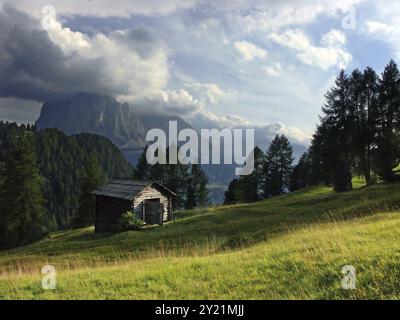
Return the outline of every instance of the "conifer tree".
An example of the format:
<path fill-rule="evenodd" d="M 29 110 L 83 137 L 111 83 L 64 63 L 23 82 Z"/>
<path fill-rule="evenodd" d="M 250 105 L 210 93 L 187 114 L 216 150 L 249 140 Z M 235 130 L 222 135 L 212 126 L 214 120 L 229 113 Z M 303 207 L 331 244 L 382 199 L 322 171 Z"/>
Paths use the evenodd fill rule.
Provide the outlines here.
<path fill-rule="evenodd" d="M 277 196 L 287 191 L 289 186 L 293 160 L 293 150 L 287 138 L 283 135 L 277 135 L 273 140 L 266 154 L 265 169 L 265 188 L 264 186 L 265 197 Z"/>
<path fill-rule="evenodd" d="M 44 218 L 45 210 L 43 205 L 44 201 L 42 190 L 42 178 L 39 174 L 35 153 L 33 148 L 32 139 L 28 134 L 22 133 L 18 138 L 16 144 L 10 152 L 5 162 L 4 175 L 0 188 L 0 228 L 2 232 L 0 247 L 6 248 L 28 244 L 43 237 L 46 231 Z"/>
<path fill-rule="evenodd" d="M 393 181 L 395 177 L 393 170 L 399 163 L 399 122 L 400 94 L 400 74 L 396 63 L 392 59 L 383 72 L 379 86 L 379 96 L 377 118 L 377 151 L 375 154 L 375 162 L 378 173 L 385 181 Z"/>
<path fill-rule="evenodd" d="M 224 196 L 224 204 L 228 205 L 233 204 L 235 204 L 241 202 L 242 196 L 241 194 L 240 183 L 239 179 L 233 179 L 230 183 L 227 190 L 225 191 Z"/>
<path fill-rule="evenodd" d="M 298 164 L 293 168 L 290 180 L 289 190 L 292 192 L 309 186 L 311 185 L 311 161 L 310 157 L 308 153 L 304 153 L 300 158 Z"/>
<path fill-rule="evenodd" d="M 195 200 L 196 198 L 195 205 L 197 207 L 204 207 L 208 205 L 209 203 L 209 196 L 208 183 L 209 181 L 207 175 L 204 170 L 203 170 L 199 164 L 192 164 L 191 167 L 191 171 L 190 175 L 195 192 Z"/>
<path fill-rule="evenodd" d="M 241 197 L 241 202 L 254 202 L 263 199 L 264 195 L 264 185 L 265 181 L 264 177 L 264 173 L 265 155 L 261 149 L 256 146 L 253 151 L 254 161 L 254 169 L 252 173 L 248 175 L 245 175 L 240 177 Z"/>
<path fill-rule="evenodd" d="M 94 156 L 91 156 L 88 161 L 86 169 L 86 173 L 84 178 L 81 184 L 81 194 L 79 200 L 79 206 L 74 223 L 75 227 L 81 227 L 88 226 L 94 224 L 95 220 L 95 198 L 92 193 L 95 189 L 103 184 L 105 180 L 104 174 L 97 160 Z"/>
<path fill-rule="evenodd" d="M 350 80 L 343 70 L 342 70 L 336 80 L 335 85 L 326 95 L 326 102 L 322 110 L 324 115 L 321 119 L 324 133 L 322 138 L 326 156 L 327 167 L 330 173 L 332 182 L 336 191 L 347 191 L 348 187 L 343 190 L 340 189 L 344 184 L 335 185 L 336 182 L 342 181 L 343 176 L 337 176 L 340 172 L 340 168 L 344 169 L 346 173 L 350 172 L 352 161 L 352 144 L 351 140 L 353 129 L 353 113 L 351 110 L 351 101 Z"/>
<path fill-rule="evenodd" d="M 147 180 L 150 178 L 151 172 L 151 167 L 149 163 L 147 161 L 146 155 L 148 148 L 148 146 L 146 146 L 143 152 L 139 158 L 136 167 L 136 178 L 140 180 Z"/>

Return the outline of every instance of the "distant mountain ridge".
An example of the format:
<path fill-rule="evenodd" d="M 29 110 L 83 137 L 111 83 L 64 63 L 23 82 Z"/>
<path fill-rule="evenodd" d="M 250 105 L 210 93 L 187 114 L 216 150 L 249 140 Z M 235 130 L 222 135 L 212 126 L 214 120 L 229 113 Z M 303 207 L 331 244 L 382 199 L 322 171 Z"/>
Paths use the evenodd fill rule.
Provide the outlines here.
<path fill-rule="evenodd" d="M 168 125 L 169 121 L 174 120 L 178 122 L 178 129 L 191 128 L 189 124 L 179 117 L 175 116 L 160 115 L 140 114 L 130 107 L 128 103 L 120 103 L 114 98 L 104 95 L 92 93 L 79 93 L 69 99 L 59 102 L 44 102 L 40 115 L 36 123 L 37 129 L 56 128 L 68 134 L 76 134 L 84 132 L 101 135 L 106 137 L 122 150 L 143 150 L 146 144 L 145 138 L 148 130 L 155 128 L 159 128 L 168 133 Z"/>

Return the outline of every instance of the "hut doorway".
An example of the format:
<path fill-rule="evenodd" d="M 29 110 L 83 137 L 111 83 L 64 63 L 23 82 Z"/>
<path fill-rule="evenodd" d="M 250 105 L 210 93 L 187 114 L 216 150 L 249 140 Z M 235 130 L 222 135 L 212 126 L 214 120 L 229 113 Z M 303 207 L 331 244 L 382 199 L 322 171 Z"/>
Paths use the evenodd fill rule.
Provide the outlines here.
<path fill-rule="evenodd" d="M 145 223 L 151 225 L 157 224 L 162 225 L 163 223 L 163 207 L 161 203 L 159 198 L 157 199 L 146 199 L 145 202 Z"/>

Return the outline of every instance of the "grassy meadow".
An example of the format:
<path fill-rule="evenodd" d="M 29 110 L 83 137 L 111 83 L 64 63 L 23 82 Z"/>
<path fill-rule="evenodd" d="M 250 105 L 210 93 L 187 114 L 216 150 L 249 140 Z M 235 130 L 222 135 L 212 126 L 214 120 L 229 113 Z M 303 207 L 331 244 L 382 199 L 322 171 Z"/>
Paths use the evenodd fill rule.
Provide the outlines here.
<path fill-rule="evenodd" d="M 161 227 L 150 227 L 140 231 L 133 231 L 116 234 L 93 234 L 93 228 L 65 231 L 51 234 L 47 239 L 32 245 L 9 251 L 0 251 L 0 299 L 400 299 L 400 185 L 380 184 L 364 188 L 362 181 L 356 181 L 356 190 L 338 195 L 326 187 L 315 187 L 256 203 L 177 212 L 175 222 L 168 223 Z M 47 264 L 53 265 L 57 271 L 57 290 L 43 290 L 41 286 L 41 268 Z M 342 269 L 344 265 L 353 265 L 356 269 L 357 282 L 355 291 L 341 289 Z"/>

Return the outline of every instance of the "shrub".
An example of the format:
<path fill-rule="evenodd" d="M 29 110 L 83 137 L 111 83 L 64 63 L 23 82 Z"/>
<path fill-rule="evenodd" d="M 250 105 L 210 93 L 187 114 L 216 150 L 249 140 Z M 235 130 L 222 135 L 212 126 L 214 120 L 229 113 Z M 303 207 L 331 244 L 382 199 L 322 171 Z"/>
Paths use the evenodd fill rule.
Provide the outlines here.
<path fill-rule="evenodd" d="M 143 227 L 144 223 L 142 220 L 136 218 L 133 212 L 131 211 L 125 212 L 127 213 L 122 214 L 118 221 L 119 229 L 121 231 L 135 230 L 139 230 Z"/>

